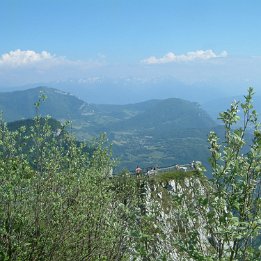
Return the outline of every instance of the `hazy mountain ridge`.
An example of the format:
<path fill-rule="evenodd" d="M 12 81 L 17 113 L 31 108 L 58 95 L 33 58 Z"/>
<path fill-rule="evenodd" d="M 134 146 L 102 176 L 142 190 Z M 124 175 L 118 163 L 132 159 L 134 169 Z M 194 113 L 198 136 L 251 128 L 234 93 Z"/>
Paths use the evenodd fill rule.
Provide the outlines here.
<path fill-rule="evenodd" d="M 223 97 L 228 89 L 220 90 L 220 83 L 212 83 L 210 88 L 209 83 L 186 84 L 173 77 L 156 77 L 152 78 L 142 77 L 123 77 L 115 79 L 110 77 L 97 77 L 99 76 L 88 79 L 79 79 L 81 80 L 74 79 L 55 82 L 40 82 L 36 84 L 29 84 L 21 86 L 11 86 L 7 87 L 0 84 L 0 90 L 11 90 L 24 89 L 22 90 L 33 88 L 36 86 L 48 86 L 71 93 L 76 96 L 90 103 L 99 104 L 117 104 L 121 105 L 133 103 L 140 103 L 144 101 L 156 99 L 166 99 L 170 97 L 175 97 L 187 100 L 201 102 L 199 103 L 206 102 L 213 99 L 213 97 Z M 234 92 L 231 90 L 230 95 Z"/>
<path fill-rule="evenodd" d="M 36 87 L 38 88 L 28 89 L 29 90 L 0 93 L 0 109 L 4 114 L 4 118 L 8 121 L 12 121 L 24 119 L 28 118 L 32 118 L 36 112 L 35 108 L 34 103 L 38 101 L 41 92 L 45 94 L 48 98 L 41 105 L 40 111 L 43 116 L 48 114 L 55 118 L 60 119 L 73 119 L 82 115 L 94 112 L 92 106 L 70 94 L 56 89 L 43 87 Z"/>
<path fill-rule="evenodd" d="M 127 129 L 153 128 L 157 128 L 164 124 L 166 127 L 186 129 L 187 128 L 207 128 L 211 127 L 215 125 L 211 118 L 207 114 L 205 111 L 203 111 L 197 103 L 194 103 L 180 99 L 174 98 L 163 100 L 155 100 L 153 104 L 140 113 L 126 120 L 120 125 Z"/>
<path fill-rule="evenodd" d="M 229 97 L 225 97 L 211 100 L 202 104 L 202 108 L 207 111 L 210 116 L 216 121 L 218 121 L 219 113 L 228 109 L 231 103 L 234 101 L 244 102 L 244 97 L 242 96 L 234 96 Z M 259 112 L 261 111 L 261 96 L 254 96 L 253 100 L 253 104 L 255 108 L 256 111 Z M 242 118 L 243 114 L 240 106 L 239 109 L 239 116 L 241 116 Z M 259 115 L 259 119 L 261 119 L 261 115 Z"/>

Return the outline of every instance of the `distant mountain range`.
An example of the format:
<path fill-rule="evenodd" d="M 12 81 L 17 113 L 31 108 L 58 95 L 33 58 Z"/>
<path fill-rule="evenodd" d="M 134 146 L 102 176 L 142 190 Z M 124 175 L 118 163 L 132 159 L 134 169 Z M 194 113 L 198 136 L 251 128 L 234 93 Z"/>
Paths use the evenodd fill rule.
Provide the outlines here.
<path fill-rule="evenodd" d="M 201 103 L 218 98 L 229 96 L 235 92 L 233 88 L 220 88 L 220 83 L 216 82 L 214 86 L 213 82 L 210 87 L 207 82 L 203 82 L 192 84 L 187 84 L 171 76 L 167 77 L 155 77 L 153 78 L 144 76 L 142 77 L 102 77 L 96 76 L 83 79 L 71 79 L 62 81 L 50 82 L 48 83 L 44 82 L 36 84 L 29 84 L 21 86 L 4 86 L 0 84 L 0 91 L 9 91 L 30 89 L 36 86 L 49 86 L 72 94 L 89 103 L 102 104 L 125 104 L 136 103 L 153 99 L 166 99 L 172 97 L 180 98 L 191 101 L 195 101 Z"/>
<path fill-rule="evenodd" d="M 119 159 L 119 169 L 125 167 L 133 170 L 137 164 L 145 168 L 156 165 L 163 166 L 188 163 L 194 160 L 200 160 L 207 164 L 208 152 L 207 135 L 211 129 L 218 127 L 215 121 L 196 103 L 180 99 L 174 98 L 162 100 L 152 100 L 135 104 L 121 105 L 105 105 L 89 104 L 70 94 L 53 88 L 40 87 L 23 91 L 19 91 L 0 93 L 0 109 L 4 114 L 4 118 L 8 121 L 14 121 L 23 119 L 32 118 L 35 114 L 34 104 L 38 99 L 41 92 L 47 95 L 47 100 L 43 102 L 40 108 L 40 112 L 43 116 L 48 114 L 58 120 L 72 120 L 73 131 L 80 140 L 96 137 L 102 132 L 106 132 L 112 147 L 114 156 Z"/>

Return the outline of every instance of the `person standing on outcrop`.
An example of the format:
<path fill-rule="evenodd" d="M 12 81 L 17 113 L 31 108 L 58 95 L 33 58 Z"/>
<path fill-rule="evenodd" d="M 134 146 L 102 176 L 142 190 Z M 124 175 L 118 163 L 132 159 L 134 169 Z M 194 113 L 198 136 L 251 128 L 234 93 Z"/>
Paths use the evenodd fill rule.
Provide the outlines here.
<path fill-rule="evenodd" d="M 142 169 L 137 165 L 135 172 L 136 172 L 136 175 L 140 175 L 142 173 Z"/>

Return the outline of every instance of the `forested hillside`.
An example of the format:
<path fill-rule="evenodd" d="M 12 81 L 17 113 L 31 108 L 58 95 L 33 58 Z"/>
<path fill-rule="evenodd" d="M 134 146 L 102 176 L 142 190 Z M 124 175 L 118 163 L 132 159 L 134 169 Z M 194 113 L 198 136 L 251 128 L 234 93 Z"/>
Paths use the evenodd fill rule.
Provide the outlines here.
<path fill-rule="evenodd" d="M 36 114 L 35 110 L 34 103 L 37 102 L 41 93 L 45 94 L 48 98 L 45 103 L 41 104 L 41 112 L 43 116 L 48 114 L 57 119 L 69 120 L 77 118 L 82 114 L 92 112 L 93 108 L 91 106 L 68 93 L 55 89 L 43 87 L 39 87 L 26 90 L 10 92 L 0 93 L 0 109 L 4 114 L 4 118 L 8 121 L 12 121 L 24 119 L 31 118 Z"/>
<path fill-rule="evenodd" d="M 153 166 L 165 166 L 188 163 L 194 160 L 199 160 L 208 165 L 208 146 L 206 140 L 210 130 L 216 128 L 216 124 L 198 104 L 180 99 L 153 100 L 135 104 L 123 105 L 99 105 L 89 104 L 67 93 L 62 92 L 58 90 L 44 87 L 8 93 L 0 93 L 0 109 L 3 110 L 4 119 L 11 121 L 32 118 L 35 113 L 34 103 L 37 101 L 41 92 L 47 96 L 46 100 L 41 104 L 40 112 L 43 116 L 49 114 L 54 118 L 61 121 L 72 120 L 71 128 L 73 132 L 79 140 L 89 140 L 105 132 L 112 146 L 113 154 L 118 162 L 118 169 L 126 167 L 132 170 L 138 163 L 145 168 Z"/>

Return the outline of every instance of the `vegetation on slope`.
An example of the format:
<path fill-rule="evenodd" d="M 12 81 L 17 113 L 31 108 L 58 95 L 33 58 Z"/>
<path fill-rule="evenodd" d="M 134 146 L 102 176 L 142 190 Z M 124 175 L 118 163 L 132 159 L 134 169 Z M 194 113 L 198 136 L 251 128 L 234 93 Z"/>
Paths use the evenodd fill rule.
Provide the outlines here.
<path fill-rule="evenodd" d="M 142 163 L 144 168 L 157 165 L 161 167 L 178 164 L 184 164 L 190 162 L 194 159 L 199 160 L 207 164 L 208 152 L 207 135 L 211 129 L 215 127 L 213 120 L 202 110 L 198 104 L 180 99 L 153 100 L 135 104 L 121 105 L 91 105 L 73 96 L 55 89 L 49 88 L 41 87 L 24 91 L 5 93 L 0 93 L 0 110 L 3 110 L 4 117 L 7 121 L 16 120 L 20 120 L 23 118 L 32 118 L 35 112 L 33 104 L 37 99 L 40 92 L 42 91 L 49 97 L 41 106 L 40 111 L 43 116 L 48 114 L 59 120 L 68 119 L 72 121 L 72 130 L 79 140 L 89 140 L 97 136 L 102 132 L 106 132 L 107 136 L 112 144 L 113 155 L 119 159 L 118 171 L 125 167 L 132 169 L 138 164 Z"/>
<path fill-rule="evenodd" d="M 14 121 L 24 119 L 32 118 L 35 114 L 35 108 L 33 105 L 35 101 L 37 101 L 39 96 L 41 92 L 48 96 L 46 102 L 41 105 L 41 113 L 43 116 L 50 115 L 55 118 L 61 120 L 61 119 L 66 120 L 76 119 L 80 117 L 85 113 L 92 112 L 93 108 L 88 104 L 73 96 L 68 93 L 51 88 L 41 87 L 20 91 L 1 93 L 0 98 L 0 109 L 4 114 L 6 121 Z"/>
<path fill-rule="evenodd" d="M 172 180 L 178 181 L 190 178 L 198 178 L 199 176 L 198 174 L 197 176 L 197 171 L 189 171 L 183 172 L 185 171 L 180 171 L 176 170 L 178 171 L 173 171 L 169 172 L 159 173 L 158 175 L 152 176 L 152 179 L 156 181 L 158 183 L 167 183 Z"/>

